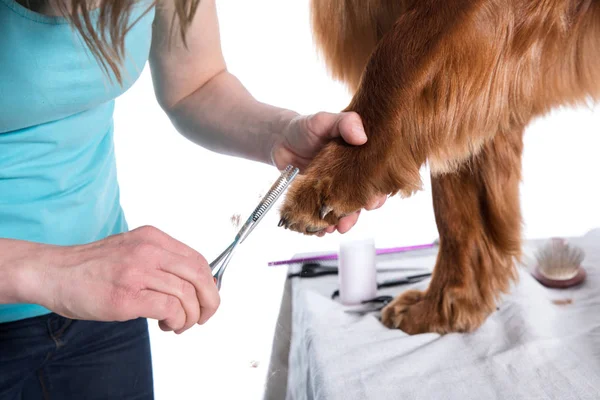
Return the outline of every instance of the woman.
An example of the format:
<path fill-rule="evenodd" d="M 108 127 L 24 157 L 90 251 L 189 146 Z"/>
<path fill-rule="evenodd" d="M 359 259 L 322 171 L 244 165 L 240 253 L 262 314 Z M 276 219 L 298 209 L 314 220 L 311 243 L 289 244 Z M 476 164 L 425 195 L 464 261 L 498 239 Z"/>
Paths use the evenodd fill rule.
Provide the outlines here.
<path fill-rule="evenodd" d="M 257 102 L 227 70 L 220 47 L 215 0 L 159 0 L 156 5 L 146 1 L 102 0 L 90 6 L 83 0 L 69 0 L 65 2 L 0 0 L 0 399 L 67 398 L 149 398 L 153 397 L 151 363 L 146 318 L 157 319 L 162 330 L 181 333 L 195 325 L 205 323 L 218 309 L 219 297 L 205 259 L 197 252 L 155 228 L 145 227 L 129 231 L 120 205 L 113 144 L 112 115 L 115 98 L 127 90 L 139 76 L 142 67 L 149 59 L 157 100 L 180 133 L 201 146 L 223 153 L 273 165 L 280 169 L 291 163 L 303 169 L 329 139 L 340 135 L 350 144 L 361 145 L 367 140 L 358 115 L 320 113 L 309 117 Z M 358 218 L 357 214 L 345 217 L 326 231 L 349 231 Z M 384 197 L 373 199 L 373 208 L 383 205 Z"/>

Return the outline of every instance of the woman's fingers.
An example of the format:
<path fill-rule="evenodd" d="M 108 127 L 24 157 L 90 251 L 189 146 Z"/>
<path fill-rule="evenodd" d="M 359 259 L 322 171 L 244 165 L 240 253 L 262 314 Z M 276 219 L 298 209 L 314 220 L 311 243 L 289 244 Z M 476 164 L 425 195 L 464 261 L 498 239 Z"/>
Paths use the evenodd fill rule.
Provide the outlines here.
<path fill-rule="evenodd" d="M 196 323 L 203 324 L 215 313 L 220 303 L 220 297 L 212 276 L 208 263 L 202 255 L 188 246 L 180 242 L 163 232 L 153 227 L 142 227 L 138 233 L 145 239 L 170 252 L 171 256 L 163 253 L 159 264 L 159 268 L 164 271 L 175 275 L 183 280 L 188 282 L 195 288 L 200 310 Z"/>
<path fill-rule="evenodd" d="M 368 211 L 374 210 L 380 208 L 385 203 L 387 199 L 387 195 L 381 195 L 372 199 L 371 203 L 365 208 Z"/>
<path fill-rule="evenodd" d="M 142 290 L 136 300 L 129 305 L 134 313 L 144 318 L 157 319 L 165 327 L 170 328 L 167 330 L 173 330 L 185 326 L 186 316 L 184 309 L 179 299 L 175 296 L 152 290 Z"/>
<path fill-rule="evenodd" d="M 147 289 L 167 294 L 178 298 L 184 311 L 185 315 L 184 325 L 180 326 L 169 325 L 170 328 L 179 334 L 195 325 L 198 321 L 200 317 L 200 302 L 195 287 L 189 282 L 173 274 L 162 271 L 156 271 L 145 278 L 145 285 Z"/>
<path fill-rule="evenodd" d="M 204 259 L 185 258 L 174 255 L 170 257 L 165 256 L 165 259 L 161 260 L 159 267 L 162 271 L 175 275 L 183 280 L 188 282 L 195 288 L 200 310 L 200 314 L 196 322 L 203 325 L 216 311 L 220 304 L 220 296 L 211 273 L 210 268 Z"/>
<path fill-rule="evenodd" d="M 361 210 L 341 218 L 338 222 L 336 226 L 331 226 L 327 227 L 324 231 L 320 232 L 317 236 L 321 237 L 328 233 L 333 233 L 337 229 L 338 232 L 343 234 L 346 233 L 354 227 L 358 220 Z M 377 209 L 383 206 L 387 199 L 387 195 L 381 195 L 372 199 L 372 200 L 366 208 L 365 206 L 365 210 L 369 211 Z"/>
<path fill-rule="evenodd" d="M 338 232 L 342 234 L 347 233 L 357 222 L 360 214 L 360 210 L 358 212 L 348 215 L 342 218 L 338 221 L 337 228 Z"/>

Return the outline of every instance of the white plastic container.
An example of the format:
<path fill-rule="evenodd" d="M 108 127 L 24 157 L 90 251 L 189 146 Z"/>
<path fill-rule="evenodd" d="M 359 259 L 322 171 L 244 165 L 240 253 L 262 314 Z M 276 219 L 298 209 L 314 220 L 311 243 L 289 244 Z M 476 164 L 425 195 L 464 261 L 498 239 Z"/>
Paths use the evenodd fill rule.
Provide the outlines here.
<path fill-rule="evenodd" d="M 358 305 L 363 301 L 375 298 L 377 293 L 376 270 L 376 251 L 373 238 L 372 239 L 359 240 L 343 242 L 340 244 L 338 264 L 339 291 L 341 303 L 345 305 Z"/>

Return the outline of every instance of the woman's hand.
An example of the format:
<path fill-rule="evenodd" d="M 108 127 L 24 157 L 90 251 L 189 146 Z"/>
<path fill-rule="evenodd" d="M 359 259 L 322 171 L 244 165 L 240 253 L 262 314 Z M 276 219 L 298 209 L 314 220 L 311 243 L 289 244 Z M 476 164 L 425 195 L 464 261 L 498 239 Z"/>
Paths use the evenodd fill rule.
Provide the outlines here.
<path fill-rule="evenodd" d="M 157 319 L 162 330 L 180 333 L 197 324 L 203 324 L 215 313 L 220 303 L 220 298 L 208 264 L 202 255 L 155 228 L 143 227 L 126 233 L 115 235 L 87 245 L 67 247 L 52 247 L 47 250 L 43 276 L 28 273 L 35 282 L 24 283 L 30 287 L 29 300 L 68 318 L 103 321 L 124 321 L 141 317 Z"/>
<path fill-rule="evenodd" d="M 366 143 L 367 139 L 361 120 L 358 114 L 351 112 L 337 114 L 323 112 L 308 116 L 297 116 L 290 121 L 283 133 L 282 139 L 275 144 L 272 151 L 272 157 L 274 165 L 281 170 L 291 164 L 303 170 L 309 165 L 311 161 L 319 152 L 324 145 L 334 138 L 341 137 L 349 144 L 358 146 Z M 348 231 L 357 223 L 360 211 L 341 218 L 336 226 L 331 226 L 319 235 L 331 233 L 337 229 L 341 234 Z M 388 198 L 385 194 L 372 199 L 371 204 L 365 209 L 372 210 L 381 207 Z"/>

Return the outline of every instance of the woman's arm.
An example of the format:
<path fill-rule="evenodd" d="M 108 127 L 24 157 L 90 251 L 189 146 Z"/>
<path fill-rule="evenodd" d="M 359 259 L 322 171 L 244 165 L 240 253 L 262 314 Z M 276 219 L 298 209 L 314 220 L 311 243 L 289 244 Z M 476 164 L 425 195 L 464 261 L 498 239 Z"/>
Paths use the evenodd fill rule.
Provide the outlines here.
<path fill-rule="evenodd" d="M 21 303 L 30 303 L 34 302 L 31 289 L 34 283 L 32 278 L 36 278 L 31 271 L 42 270 L 43 265 L 48 262 L 47 254 L 47 250 L 49 246 L 17 240 L 7 239 L 0 239 L 0 282 L 0 304 Z"/>
<path fill-rule="evenodd" d="M 171 1 L 164 1 L 157 6 L 150 59 L 150 65 L 158 102 L 168 115 L 179 132 L 192 141 L 208 149 L 221 153 L 272 164 L 272 149 L 286 130 L 297 113 L 259 102 L 250 94 L 237 78 L 227 71 L 221 48 L 215 0 L 202 0 L 194 20 L 187 33 L 185 47 L 179 34 L 179 27 L 170 28 L 174 9 Z"/>
<path fill-rule="evenodd" d="M 202 0 L 194 20 L 187 33 L 185 47 L 178 33 L 178 26 L 172 27 L 174 9 L 171 1 L 162 0 L 157 4 L 150 59 L 151 70 L 158 101 L 180 133 L 202 147 L 221 153 L 270 164 L 282 169 L 289 164 L 295 165 L 303 171 L 327 142 L 336 137 L 341 137 L 350 145 L 363 145 L 367 140 L 361 120 L 357 113 L 319 113 L 308 116 L 301 116 L 294 112 L 262 103 L 253 98 L 236 77 L 227 71 L 221 48 L 215 0 Z M 329 234 L 336 229 L 342 234 L 354 226 L 358 218 L 358 212 L 340 219 L 335 227 L 330 225 L 326 230 Z M 387 198 L 384 194 L 372 199 L 367 209 L 374 209 L 382 206 Z"/>

